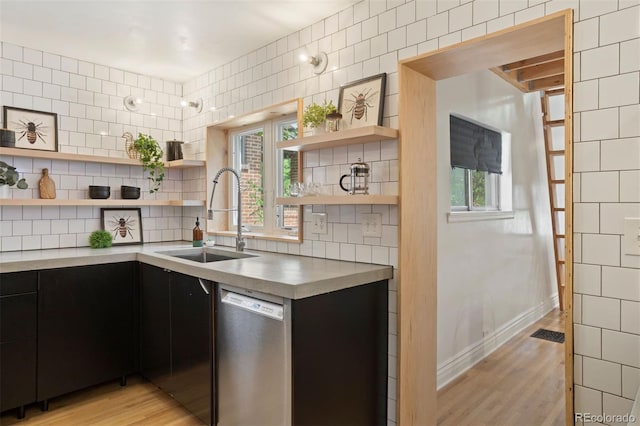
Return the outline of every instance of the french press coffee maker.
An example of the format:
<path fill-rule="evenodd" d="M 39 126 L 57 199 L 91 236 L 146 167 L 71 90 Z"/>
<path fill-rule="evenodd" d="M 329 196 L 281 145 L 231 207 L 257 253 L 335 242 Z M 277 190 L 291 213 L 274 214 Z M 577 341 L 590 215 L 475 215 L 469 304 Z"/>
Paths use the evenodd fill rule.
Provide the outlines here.
<path fill-rule="evenodd" d="M 347 191 L 350 195 L 359 194 L 368 194 L 368 185 L 369 171 L 370 169 L 368 164 L 363 162 L 362 163 L 359 157 L 357 162 L 350 165 L 350 173 L 342 176 L 339 183 L 342 190 Z M 350 188 L 345 188 L 342 181 L 347 177 L 350 177 Z"/>

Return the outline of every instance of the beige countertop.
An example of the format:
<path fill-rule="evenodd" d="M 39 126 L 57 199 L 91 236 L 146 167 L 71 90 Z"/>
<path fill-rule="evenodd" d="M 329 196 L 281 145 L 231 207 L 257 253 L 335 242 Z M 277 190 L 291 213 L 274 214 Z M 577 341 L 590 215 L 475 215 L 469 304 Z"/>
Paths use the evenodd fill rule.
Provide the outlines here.
<path fill-rule="evenodd" d="M 245 251 L 254 257 L 205 263 L 200 263 L 175 257 L 161 253 L 168 251 L 172 253 L 196 251 L 189 243 L 156 243 L 140 245 L 111 247 L 107 249 L 74 248 L 25 251 L 0 253 L 0 269 L 2 273 L 89 265 L 130 261 L 137 261 L 178 272 L 221 283 L 292 299 L 299 299 L 381 280 L 392 278 L 393 268 L 388 266 L 332 260 L 267 252 Z M 236 253 L 232 249 L 217 246 L 210 250 L 227 252 L 232 256 Z"/>

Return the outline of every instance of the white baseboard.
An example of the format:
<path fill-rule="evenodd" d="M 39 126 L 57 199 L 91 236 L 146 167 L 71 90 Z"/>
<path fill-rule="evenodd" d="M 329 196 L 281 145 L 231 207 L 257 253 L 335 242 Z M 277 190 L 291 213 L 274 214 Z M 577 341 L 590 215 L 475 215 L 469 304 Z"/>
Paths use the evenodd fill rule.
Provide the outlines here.
<path fill-rule="evenodd" d="M 516 317 L 493 332 L 487 335 L 479 342 L 471 345 L 439 365 L 437 369 L 437 389 L 440 389 L 468 370 L 497 349 L 518 333 L 543 317 L 554 308 L 558 306 L 559 302 L 558 295 L 555 294 L 544 302 L 528 310 Z"/>

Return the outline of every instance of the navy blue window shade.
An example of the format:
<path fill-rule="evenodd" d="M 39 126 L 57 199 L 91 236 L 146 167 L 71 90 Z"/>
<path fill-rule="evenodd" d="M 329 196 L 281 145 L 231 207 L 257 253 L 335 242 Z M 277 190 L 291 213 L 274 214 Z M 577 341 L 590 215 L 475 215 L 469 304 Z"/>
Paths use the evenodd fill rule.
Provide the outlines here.
<path fill-rule="evenodd" d="M 455 167 L 492 173 L 497 174 L 502 174 L 501 167 L 501 133 L 491 130 L 469 121 L 450 115 L 450 148 L 451 168 Z"/>

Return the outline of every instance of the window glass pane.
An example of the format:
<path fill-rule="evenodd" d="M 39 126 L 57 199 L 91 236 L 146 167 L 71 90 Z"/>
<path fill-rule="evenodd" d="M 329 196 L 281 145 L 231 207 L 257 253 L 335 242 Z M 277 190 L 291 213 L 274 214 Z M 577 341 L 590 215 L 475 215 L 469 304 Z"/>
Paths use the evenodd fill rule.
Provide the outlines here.
<path fill-rule="evenodd" d="M 467 207 L 466 196 L 466 170 L 459 168 L 452 168 L 450 176 L 451 198 L 451 207 Z"/>
<path fill-rule="evenodd" d="M 278 156 L 277 187 L 278 196 L 282 196 L 286 197 L 290 196 L 290 185 L 298 180 L 299 166 L 298 159 L 299 157 L 298 152 L 294 151 L 276 149 L 276 155 Z M 280 228 L 297 229 L 298 225 L 299 208 L 296 206 L 284 205 L 277 207 L 277 226 Z M 279 141 L 296 139 L 298 136 L 298 130 L 297 119 L 292 121 L 280 123 L 278 127 L 276 139 Z"/>
<path fill-rule="evenodd" d="M 260 227 L 264 225 L 264 179 L 263 160 L 264 156 L 263 147 L 263 137 L 264 133 L 263 129 L 258 129 L 235 136 L 233 146 L 234 168 L 240 171 L 242 194 L 242 224 L 248 226 L 256 226 Z M 237 189 L 234 182 L 233 194 L 237 194 Z"/>
<path fill-rule="evenodd" d="M 472 189 L 472 209 L 487 210 L 493 210 L 498 209 L 498 175 L 480 171 L 471 171 Z"/>

